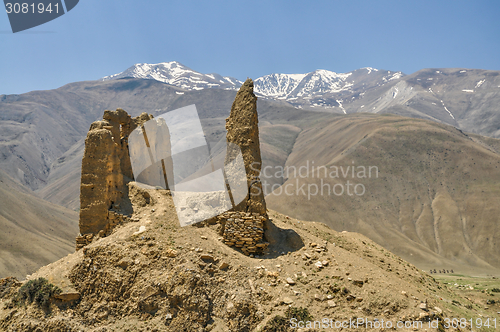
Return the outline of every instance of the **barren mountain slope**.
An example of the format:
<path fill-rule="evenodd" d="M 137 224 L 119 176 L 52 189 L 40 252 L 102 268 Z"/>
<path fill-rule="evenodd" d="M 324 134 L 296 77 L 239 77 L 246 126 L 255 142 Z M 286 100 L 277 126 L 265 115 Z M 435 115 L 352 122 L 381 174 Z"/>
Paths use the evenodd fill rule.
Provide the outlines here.
<path fill-rule="evenodd" d="M 123 79 L 103 82 L 95 81 L 71 83 L 55 90 L 30 92 L 25 94 L 4 96 L 0 99 L 0 165 L 3 170 L 18 182 L 34 190 L 40 190 L 50 184 L 58 189 L 46 189 L 41 193 L 42 197 L 57 203 L 74 208 L 75 204 L 64 200 L 59 193 L 60 185 L 55 182 L 65 176 L 67 172 L 60 170 L 64 162 L 59 158 L 70 159 L 82 147 L 82 143 L 92 122 L 102 117 L 103 111 L 109 109 L 123 108 L 134 117 L 145 111 L 156 116 L 168 111 L 192 104 L 196 105 L 202 119 L 212 119 L 206 128 L 217 128 L 212 132 L 206 132 L 208 141 L 216 141 L 222 137 L 225 121 L 236 92 L 213 89 L 190 91 L 152 80 L 134 79 Z M 305 117 L 311 113 L 293 108 L 288 103 L 263 101 L 259 105 L 260 119 L 273 122 L 277 120 L 286 122 Z M 319 113 L 313 113 L 313 117 L 325 116 Z M 57 169 L 58 175 L 52 175 Z"/>
<path fill-rule="evenodd" d="M 58 158 L 52 163 L 49 175 L 47 179 L 47 185 L 37 192 L 38 196 L 50 202 L 70 209 L 76 211 L 80 208 L 80 189 L 81 167 L 82 160 L 84 149 L 84 140 L 83 138 L 72 146 L 68 151 Z"/>
<path fill-rule="evenodd" d="M 360 93 L 355 91 L 351 94 L 343 96 L 343 107 L 347 113 L 363 112 L 380 113 L 388 113 L 431 120 L 452 125 L 465 131 L 492 137 L 500 138 L 500 114 L 499 110 L 500 86 L 500 72 L 476 69 L 446 68 L 436 68 L 432 69 L 423 69 L 412 74 L 385 83 L 378 86 L 371 87 Z"/>
<path fill-rule="evenodd" d="M 274 193 L 282 192 L 282 197 L 268 196 L 270 207 L 307 220 L 321 220 L 337 230 L 354 230 L 362 233 L 419 266 L 427 269 L 443 267 L 465 269 L 478 268 L 484 272 L 499 265 L 497 251 L 497 201 L 500 196 L 495 188 L 499 180 L 498 168 L 488 163 L 498 165 L 498 140 L 475 135 L 467 136 L 454 128 L 432 122 L 386 115 L 350 115 L 346 117 L 325 114 L 299 115 L 290 112 L 283 116 L 290 109 L 271 104 L 260 117 L 262 155 L 264 171 L 261 176 L 266 194 L 275 189 L 287 178 L 275 174 L 286 165 L 298 168 L 314 161 L 315 167 L 323 165 L 350 166 L 377 166 L 380 177 L 369 179 L 357 179 L 348 173 L 345 180 L 339 168 L 340 179 L 322 179 L 317 177 L 308 179 L 289 179 L 285 186 Z M 44 196 L 58 203 L 71 202 L 73 208 L 78 208 L 80 155 L 72 152 L 83 147 L 77 145 L 51 174 L 51 178 L 57 179 L 61 173 L 65 175 L 42 190 Z M 315 194 L 309 199 L 298 188 L 307 181 L 318 184 L 323 180 L 332 187 L 338 182 L 345 184 L 350 179 L 353 184 L 362 183 L 367 192 L 362 196 L 344 194 L 340 196 Z M 224 138 L 224 117 L 214 113 L 213 118 L 203 118 L 207 139 L 213 143 Z M 286 195 L 282 189 L 294 188 L 292 195 Z M 200 101 L 191 97 L 187 103 Z"/>
<path fill-rule="evenodd" d="M 54 261 L 74 250 L 74 239 L 78 231 L 77 214 L 65 208 L 51 204 L 35 196 L 8 177 L 1 169 L 0 172 L 0 277 L 15 276 L 21 279 L 41 266 Z"/>
<path fill-rule="evenodd" d="M 27 330 L 102 331 L 106 330 L 127 331 L 273 331 L 263 327 L 290 308 L 306 308 L 314 320 L 325 318 L 341 321 L 363 317 L 373 322 L 377 319 L 395 323 L 399 320 L 417 324 L 421 321 L 439 318 L 489 316 L 491 312 L 457 295 L 428 275 L 358 233 L 338 233 L 320 223 L 300 221 L 272 211 L 268 211 L 277 228 L 278 240 L 270 245 L 267 255 L 251 258 L 221 243 L 216 225 L 179 227 L 169 192 L 164 190 L 149 190 L 131 198 L 134 205 L 134 215 L 139 221 L 118 226 L 109 237 L 97 239 L 85 248 L 39 270 L 30 279 L 43 277 L 63 289 L 65 301 L 54 301 L 45 314 L 33 305 L 21 307 L 10 304 L 10 297 L 20 286 L 4 281 L 0 310 L 0 327 L 8 331 L 23 328 Z M 295 238 L 293 247 L 287 238 Z M 361 325 L 358 330 L 367 330 Z M 150 197 L 148 204 L 144 197 Z M 291 323 L 284 321 L 285 327 Z"/>
<path fill-rule="evenodd" d="M 137 80 L 121 80 L 109 82 L 81 82 L 69 84 L 55 90 L 45 91 L 35 91 L 20 95 L 4 96 L 0 101 L 0 165 L 3 170 L 18 182 L 34 190 L 42 188 L 47 184 L 51 166 L 55 162 L 75 144 L 85 137 L 91 123 L 101 117 L 105 109 L 126 108 L 134 117 L 142 112 L 154 113 L 166 109 L 182 96 L 175 93 L 183 90 L 159 82 L 135 79 Z M 234 97 L 234 92 L 229 91 L 225 94 L 229 99 L 229 104 Z M 219 96 L 219 100 L 224 100 L 224 96 Z"/>
<path fill-rule="evenodd" d="M 422 268 L 450 268 L 473 273 L 485 272 L 493 267 L 500 268 L 498 250 L 500 243 L 500 155 L 498 151 L 498 140 L 474 135 L 470 136 L 452 127 L 429 121 L 386 115 L 357 114 L 335 119 L 303 131 L 298 137 L 286 164 L 302 171 L 295 174 L 292 167 L 285 185 L 266 197 L 270 207 L 301 219 L 321 221 L 338 231 L 346 230 L 360 232 L 392 251 Z M 282 189 L 288 187 L 289 196 Z"/>

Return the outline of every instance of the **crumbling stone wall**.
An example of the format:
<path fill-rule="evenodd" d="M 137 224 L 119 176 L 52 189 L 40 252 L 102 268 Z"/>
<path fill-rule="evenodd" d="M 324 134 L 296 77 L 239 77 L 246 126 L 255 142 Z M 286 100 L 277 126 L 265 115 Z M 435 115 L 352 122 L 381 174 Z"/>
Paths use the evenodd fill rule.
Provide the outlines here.
<path fill-rule="evenodd" d="M 103 120 L 92 123 L 86 138 L 84 155 L 82 161 L 82 168 L 80 198 L 80 217 L 79 221 L 80 235 L 77 239 L 77 250 L 88 243 L 97 234 L 104 235 L 109 233 L 116 224 L 124 220 L 131 212 L 131 205 L 128 199 L 128 192 L 127 183 L 134 179 L 128 149 L 128 137 L 133 130 L 154 117 L 145 113 L 133 118 L 121 108 L 114 111 L 105 110 Z"/>
<path fill-rule="evenodd" d="M 99 231 L 100 236 L 108 235 L 111 230 L 116 226 L 123 223 L 130 222 L 136 222 L 140 220 L 134 219 L 129 216 L 124 214 L 117 211 L 108 210 L 107 215 L 107 223 L 105 228 Z M 94 237 L 94 233 L 87 233 L 89 234 L 80 235 L 76 237 L 76 252 L 82 248 L 91 243 Z"/>
<path fill-rule="evenodd" d="M 220 215 L 217 217 L 220 227 L 219 231 L 223 238 L 225 244 L 231 247 L 239 248 L 245 255 L 260 255 L 266 248 L 270 244 L 264 241 L 264 223 L 268 218 L 257 213 L 239 212 L 231 211 Z"/>

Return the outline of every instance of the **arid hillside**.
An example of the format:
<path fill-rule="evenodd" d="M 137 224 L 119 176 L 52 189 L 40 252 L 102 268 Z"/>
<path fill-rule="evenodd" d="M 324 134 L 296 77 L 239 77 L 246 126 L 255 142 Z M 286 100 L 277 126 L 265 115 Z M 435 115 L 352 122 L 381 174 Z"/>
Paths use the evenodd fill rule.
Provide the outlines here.
<path fill-rule="evenodd" d="M 28 274 L 32 273 L 41 266 L 54 261 L 74 251 L 74 238 L 78 231 L 78 216 L 74 211 L 52 204 L 37 197 L 15 182 L 0 169 L 0 278 L 12 276 L 22 279 Z"/>
<path fill-rule="evenodd" d="M 43 277 L 63 290 L 46 308 L 35 305 L 19 306 L 11 301 L 21 285 L 13 280 L 3 280 L 0 284 L 0 328 L 5 330 L 46 331 L 177 331 L 288 331 L 289 320 L 280 317 L 297 317 L 307 320 L 319 320 L 326 318 L 339 322 L 360 317 L 372 322 L 389 321 L 396 326 L 398 321 L 407 322 L 411 328 L 400 328 L 403 332 L 423 325 L 430 332 L 438 328 L 428 328 L 429 321 L 457 317 L 492 317 L 494 308 L 485 309 L 483 304 L 477 304 L 456 294 L 449 288 L 437 282 L 429 275 L 360 234 L 348 232 L 339 233 L 320 223 L 300 221 L 270 210 L 269 214 L 275 227 L 276 239 L 262 256 L 250 257 L 222 243 L 217 224 L 180 227 L 173 206 L 172 199 L 168 190 L 130 190 L 138 194 L 130 198 L 134 206 L 133 222 L 119 225 L 109 237 L 99 238 L 85 248 L 44 267 L 31 276 L 30 280 Z M 373 330 L 361 324 L 358 330 Z"/>
<path fill-rule="evenodd" d="M 499 216 L 500 212 L 500 157 L 498 140 L 464 133 L 452 127 L 425 120 L 419 120 L 390 115 L 377 116 L 366 114 L 357 114 L 331 120 L 302 131 L 298 136 L 286 163 L 289 173 L 282 186 L 266 197 L 270 207 L 300 219 L 323 222 L 338 231 L 346 230 L 360 232 L 396 254 L 425 269 L 454 268 L 467 273 L 484 273 L 492 268 L 500 268 L 498 249 L 500 242 Z"/>

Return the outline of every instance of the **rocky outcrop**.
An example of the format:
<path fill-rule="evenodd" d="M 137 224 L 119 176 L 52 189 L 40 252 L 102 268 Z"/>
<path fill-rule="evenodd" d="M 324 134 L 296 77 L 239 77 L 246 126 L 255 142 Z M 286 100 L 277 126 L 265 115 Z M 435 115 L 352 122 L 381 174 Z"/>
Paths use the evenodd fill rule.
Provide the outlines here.
<path fill-rule="evenodd" d="M 226 120 L 227 138 L 227 142 L 235 144 L 241 149 L 247 177 L 248 189 L 247 197 L 232 210 L 236 211 L 256 213 L 267 217 L 265 200 L 261 182 L 259 176 L 262 163 L 260 151 L 257 106 L 257 98 L 253 91 L 254 85 L 252 79 L 247 79 L 239 90 L 233 103 L 231 110 L 230 115 Z M 226 165 L 230 161 L 234 160 L 235 155 L 240 152 L 233 148 L 229 143 L 226 158 Z"/>
<path fill-rule="evenodd" d="M 131 213 L 131 205 L 128 199 L 128 192 L 127 183 L 134 179 L 128 149 L 128 137 L 133 130 L 153 117 L 144 112 L 138 117 L 133 118 L 121 108 L 114 111 L 105 110 L 103 120 L 92 123 L 85 142 L 85 150 L 82 162 L 82 169 L 80 199 L 80 213 L 79 226 L 81 235 L 77 240 L 77 250 L 95 235 L 107 234 L 117 222 L 124 219 L 126 215 Z"/>

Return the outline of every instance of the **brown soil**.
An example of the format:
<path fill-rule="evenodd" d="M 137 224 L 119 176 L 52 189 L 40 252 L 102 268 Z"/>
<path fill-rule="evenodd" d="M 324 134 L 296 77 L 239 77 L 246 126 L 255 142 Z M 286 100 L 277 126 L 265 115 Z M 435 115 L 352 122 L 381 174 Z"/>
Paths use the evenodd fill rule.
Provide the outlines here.
<path fill-rule="evenodd" d="M 12 305 L 11 298 L 20 286 L 14 282 L 0 282 L 0 331 L 262 331 L 267 323 L 277 315 L 283 316 L 288 307 L 306 308 L 314 319 L 346 320 L 360 318 L 389 321 L 395 325 L 398 320 L 416 322 L 422 321 L 427 331 L 435 330 L 426 326 L 428 319 L 459 317 L 465 314 L 475 317 L 488 315 L 484 308 L 474 307 L 470 309 L 452 303 L 452 299 L 464 304 L 468 301 L 446 286 L 402 259 L 389 252 L 362 235 L 349 232 L 337 233 L 321 223 L 300 221 L 271 210 L 267 212 L 280 233 L 299 235 L 304 245 L 296 250 L 279 242 L 271 244 L 266 254 L 259 257 L 249 257 L 223 244 L 216 225 L 179 227 L 170 193 L 165 190 L 149 190 L 151 198 L 148 205 L 141 197 L 133 197 L 135 222 L 118 226 L 110 236 L 97 239 L 85 248 L 39 270 L 29 278 L 43 277 L 63 289 L 62 298 L 67 294 L 66 301 L 54 299 L 49 310 L 45 311 L 32 305 L 25 307 Z M 69 300 L 74 293 L 81 294 L 78 300 Z M 137 234 L 142 225 L 147 229 Z"/>

